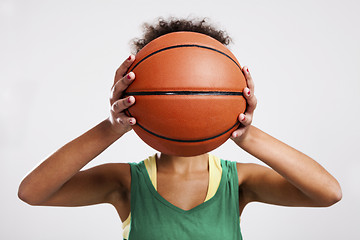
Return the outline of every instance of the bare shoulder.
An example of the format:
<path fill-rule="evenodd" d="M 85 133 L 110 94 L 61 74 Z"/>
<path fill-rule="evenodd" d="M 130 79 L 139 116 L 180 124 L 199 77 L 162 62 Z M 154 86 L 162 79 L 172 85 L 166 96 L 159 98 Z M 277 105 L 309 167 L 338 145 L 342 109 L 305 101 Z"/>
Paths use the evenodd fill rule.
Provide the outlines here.
<path fill-rule="evenodd" d="M 239 193 L 243 202 L 242 204 L 245 205 L 250 202 L 255 201 L 256 197 L 256 193 L 258 186 L 264 186 L 266 185 L 264 181 L 266 181 L 266 175 L 271 175 L 275 172 L 273 170 L 267 167 L 258 164 L 252 163 L 237 163 L 237 169 L 239 184 Z"/>
<path fill-rule="evenodd" d="M 260 171 L 267 167 L 265 167 L 258 164 L 250 163 L 241 163 L 237 162 L 236 164 L 239 182 L 239 186 L 241 186 L 248 181 L 250 177 L 255 175 Z"/>
<path fill-rule="evenodd" d="M 240 215 L 247 204 L 253 201 L 253 195 L 251 190 L 251 186 L 249 186 L 248 181 L 249 183 L 249 179 L 253 178 L 253 175 L 257 173 L 259 166 L 261 169 L 261 166 L 257 164 L 249 163 L 241 163 L 237 162 L 236 165 L 238 178 L 239 190 L 239 205 Z"/>
<path fill-rule="evenodd" d="M 109 181 L 118 182 L 121 186 L 127 190 L 130 190 L 131 182 L 131 174 L 130 165 L 127 163 L 107 163 L 94 167 L 93 169 L 97 171 L 98 173 L 104 177 L 106 177 Z"/>

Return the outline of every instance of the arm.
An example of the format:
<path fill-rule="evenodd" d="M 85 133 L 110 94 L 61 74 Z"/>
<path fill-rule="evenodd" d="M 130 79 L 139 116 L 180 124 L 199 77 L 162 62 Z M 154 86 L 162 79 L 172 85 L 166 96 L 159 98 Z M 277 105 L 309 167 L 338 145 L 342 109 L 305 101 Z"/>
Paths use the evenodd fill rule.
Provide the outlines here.
<path fill-rule="evenodd" d="M 273 169 L 254 164 L 244 164 L 238 168 L 242 178 L 242 187 L 247 194 L 250 201 L 258 201 L 272 204 L 290 206 L 306 206 L 310 207 L 329 206 L 335 203 L 341 199 L 341 190 L 339 185 L 335 178 L 330 174 L 319 164 L 308 156 L 291 147 L 254 127 L 250 126 L 247 135 L 245 139 L 237 143 L 240 147 L 272 168 Z"/>
<path fill-rule="evenodd" d="M 253 113 L 256 106 L 256 99 L 254 95 L 254 85 L 248 69 L 244 66 L 244 73 L 246 77 L 249 89 L 244 90 L 249 94 L 245 94 L 248 104 L 247 113 L 239 115 L 239 119 L 242 125 L 238 130 L 233 133 L 232 138 L 237 145 L 269 166 L 270 168 L 265 167 L 255 164 L 238 164 L 239 182 L 242 193 L 247 202 L 256 201 L 279 205 L 294 206 L 329 206 L 335 203 L 341 199 L 341 189 L 339 184 L 335 178 L 330 174 L 318 163 L 308 156 L 265 133 L 259 129 L 250 125 L 252 120 Z"/>
<path fill-rule="evenodd" d="M 104 202 L 108 202 L 112 192 L 125 187 L 127 178 L 124 176 L 129 176 L 130 170 L 128 164 L 107 164 L 84 171 L 80 171 L 83 167 L 124 134 L 131 129 L 131 125 L 135 124 L 135 119 L 126 117 L 123 111 L 134 103 L 135 99 L 132 96 L 125 99 L 120 99 L 122 93 L 134 79 L 133 73 L 124 76 L 127 69 L 134 60 L 134 57 L 129 57 L 119 68 L 116 73 L 111 95 L 110 102 L 112 106 L 110 117 L 82 135 L 65 145 L 50 156 L 24 178 L 19 187 L 18 194 L 20 199 L 32 205 L 42 205 L 73 206 L 86 205 Z"/>

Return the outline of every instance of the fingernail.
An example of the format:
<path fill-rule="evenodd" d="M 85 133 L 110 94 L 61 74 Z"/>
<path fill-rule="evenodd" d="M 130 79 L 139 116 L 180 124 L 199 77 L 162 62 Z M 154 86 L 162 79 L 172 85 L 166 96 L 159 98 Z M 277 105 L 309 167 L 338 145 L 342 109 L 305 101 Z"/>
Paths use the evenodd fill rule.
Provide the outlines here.
<path fill-rule="evenodd" d="M 133 98 L 131 95 L 130 98 L 129 96 L 127 100 L 129 104 L 130 103 L 132 102 L 132 98 Z"/>
<path fill-rule="evenodd" d="M 250 96 L 251 92 L 250 93 L 250 89 L 247 93 L 248 96 Z"/>
<path fill-rule="evenodd" d="M 237 133 L 233 133 L 233 137 L 237 137 L 238 136 Z"/>
<path fill-rule="evenodd" d="M 127 60 L 130 61 L 132 57 L 131 55 L 130 55 Z"/>
<path fill-rule="evenodd" d="M 248 67 L 246 67 L 246 70 L 249 74 L 249 70 Z"/>
<path fill-rule="evenodd" d="M 131 79 L 130 72 L 127 76 L 127 79 Z"/>
<path fill-rule="evenodd" d="M 134 120 L 132 119 L 130 119 L 129 122 L 130 124 L 134 124 Z"/>
<path fill-rule="evenodd" d="M 241 121 L 244 121 L 245 119 L 245 115 L 242 115 L 241 117 Z"/>

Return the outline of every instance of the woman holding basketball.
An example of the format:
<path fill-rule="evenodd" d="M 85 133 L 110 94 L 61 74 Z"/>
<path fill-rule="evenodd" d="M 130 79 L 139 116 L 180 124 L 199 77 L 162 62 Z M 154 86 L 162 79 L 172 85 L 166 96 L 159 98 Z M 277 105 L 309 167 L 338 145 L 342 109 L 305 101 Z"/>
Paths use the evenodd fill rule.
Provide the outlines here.
<path fill-rule="evenodd" d="M 238 163 L 223 160 L 209 154 L 204 154 L 192 157 L 180 157 L 158 153 L 139 163 L 109 163 L 82 171 L 83 167 L 132 128 L 136 123 L 136 118 L 126 116 L 124 111 L 135 103 L 136 98 L 132 96 L 124 98 L 123 93 L 136 78 L 133 72 L 126 74 L 127 70 L 136 58 L 132 55 L 117 69 L 110 97 L 111 109 L 109 117 L 82 135 L 65 145 L 49 157 L 30 173 L 22 182 L 19 188 L 19 198 L 32 205 L 51 206 L 82 206 L 103 203 L 110 203 L 115 207 L 123 223 L 125 239 L 242 239 L 239 224 L 239 218 L 245 206 L 254 201 L 285 206 L 327 207 L 341 200 L 341 189 L 336 179 L 313 159 L 265 133 L 251 124 L 257 100 L 254 94 L 254 83 L 248 68 L 241 68 L 248 84 L 243 92 L 247 102 L 246 112 L 239 115 L 240 127 L 232 133 L 231 139 L 241 148 L 251 154 L 271 168 L 256 164 Z M 165 22 L 161 20 L 157 27 L 150 26 L 143 40 L 135 42 L 138 49 L 160 35 L 176 31 L 194 31 L 208 34 L 226 45 L 229 41 L 222 31 L 217 31 L 203 21 L 194 23 L 183 20 Z"/>

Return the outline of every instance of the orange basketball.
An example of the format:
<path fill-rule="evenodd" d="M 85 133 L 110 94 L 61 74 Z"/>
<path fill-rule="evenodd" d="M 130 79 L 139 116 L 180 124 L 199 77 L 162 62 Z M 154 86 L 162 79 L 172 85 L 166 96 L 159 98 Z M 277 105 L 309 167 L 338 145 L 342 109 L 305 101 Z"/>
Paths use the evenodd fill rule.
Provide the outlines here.
<path fill-rule="evenodd" d="M 246 101 L 241 94 L 246 85 L 246 81 L 241 70 L 240 65 L 234 55 L 223 45 L 213 38 L 203 34 L 192 32 L 174 32 L 159 37 L 147 44 L 136 56 L 136 60 L 128 70 L 135 72 L 135 80 L 126 91 L 125 96 L 135 96 L 137 102 L 126 111 L 127 115 L 135 117 L 138 123 L 132 127 L 139 137 L 146 143 L 155 149 L 166 154 L 180 156 L 191 156 L 203 154 L 216 148 L 226 141 L 234 130 L 239 126 L 238 115 L 246 110 Z"/>

